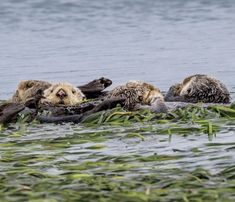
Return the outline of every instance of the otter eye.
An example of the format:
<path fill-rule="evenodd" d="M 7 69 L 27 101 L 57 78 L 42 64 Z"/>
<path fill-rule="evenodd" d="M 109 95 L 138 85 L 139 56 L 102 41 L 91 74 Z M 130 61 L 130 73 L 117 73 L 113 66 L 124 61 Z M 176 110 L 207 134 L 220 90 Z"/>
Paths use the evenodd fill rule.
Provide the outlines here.
<path fill-rule="evenodd" d="M 143 101 L 143 96 L 139 96 L 139 100 L 142 101 Z"/>
<path fill-rule="evenodd" d="M 53 89 L 49 92 L 53 93 Z"/>
<path fill-rule="evenodd" d="M 188 90 L 187 88 L 187 93 L 190 94 L 191 92 L 191 88 L 189 88 Z"/>
<path fill-rule="evenodd" d="M 73 89 L 72 92 L 74 94 L 77 92 Z"/>

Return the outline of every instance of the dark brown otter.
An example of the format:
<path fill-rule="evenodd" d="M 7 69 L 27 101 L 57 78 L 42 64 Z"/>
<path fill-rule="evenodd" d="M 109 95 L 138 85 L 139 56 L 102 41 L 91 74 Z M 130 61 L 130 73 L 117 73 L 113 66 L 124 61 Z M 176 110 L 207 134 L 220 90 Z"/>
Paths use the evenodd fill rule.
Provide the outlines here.
<path fill-rule="evenodd" d="M 195 103 L 199 102 L 206 103 L 229 103 L 230 101 L 230 94 L 225 85 L 218 80 L 212 77 L 205 75 L 197 74 L 191 76 L 184 79 L 182 83 L 176 84 L 170 87 L 168 91 L 165 96 L 165 101 L 177 101 Z"/>

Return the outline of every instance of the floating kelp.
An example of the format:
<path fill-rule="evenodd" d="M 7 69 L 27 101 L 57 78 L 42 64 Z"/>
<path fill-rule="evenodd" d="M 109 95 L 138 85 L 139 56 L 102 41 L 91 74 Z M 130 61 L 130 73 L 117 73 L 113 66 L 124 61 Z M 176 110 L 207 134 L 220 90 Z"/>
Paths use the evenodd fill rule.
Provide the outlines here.
<path fill-rule="evenodd" d="M 234 125 L 233 109 L 229 107 L 214 106 L 207 108 L 199 106 L 189 106 L 164 113 L 156 114 L 147 109 L 129 112 L 119 107 L 90 114 L 83 119 L 81 123 L 42 124 L 37 121 L 29 124 L 25 121 L 26 116 L 19 117 L 16 123 L 2 127 L 0 141 L 0 197 L 2 201 L 101 201 L 145 201 L 180 201 L 212 201 L 235 201 L 234 189 L 235 185 L 234 152 Z M 212 141 L 216 134 L 216 142 Z M 230 135 L 227 141 L 224 137 Z"/>
<path fill-rule="evenodd" d="M 168 113 L 153 113 L 146 109 L 137 111 L 130 112 L 126 111 L 120 107 L 115 108 L 111 110 L 98 112 L 90 115 L 83 119 L 82 123 L 88 126 L 105 124 L 126 126 L 134 123 L 138 123 L 143 124 L 147 122 L 149 123 L 168 124 L 169 127 L 161 129 L 161 127 L 157 130 L 159 133 L 172 134 L 177 133 L 182 134 L 186 134 L 194 132 L 200 132 L 205 133 L 209 135 L 213 135 L 219 130 L 220 126 L 217 122 L 224 117 L 228 118 L 232 118 L 234 110 L 228 107 L 216 106 L 211 107 L 207 109 L 203 107 L 197 106 L 189 106 L 182 109 L 180 108 L 175 110 Z"/>
<path fill-rule="evenodd" d="M 219 113 L 221 116 L 229 118 L 235 118 L 235 109 L 227 107 L 221 106 L 212 106 L 209 108 L 217 113 Z"/>
<path fill-rule="evenodd" d="M 218 106 L 214 106 L 207 108 L 202 107 L 198 106 L 197 107 L 193 106 L 187 106 L 189 107 L 181 108 L 177 109 L 168 113 L 153 113 L 147 109 L 130 112 L 126 111 L 120 107 L 115 108 L 111 110 L 100 112 L 88 116 L 81 122 L 84 123 L 96 124 L 111 123 L 123 123 L 146 122 L 156 120 L 160 123 L 168 123 L 170 119 L 171 121 L 192 122 L 199 122 L 202 120 L 206 120 L 218 118 L 226 116 L 230 118 L 235 117 L 235 110 L 228 107 Z"/>

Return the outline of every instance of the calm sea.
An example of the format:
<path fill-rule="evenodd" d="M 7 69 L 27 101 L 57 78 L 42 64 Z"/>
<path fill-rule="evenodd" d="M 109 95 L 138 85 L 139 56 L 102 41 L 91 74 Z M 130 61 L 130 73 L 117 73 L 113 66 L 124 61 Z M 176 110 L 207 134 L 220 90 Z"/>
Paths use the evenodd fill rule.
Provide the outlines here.
<path fill-rule="evenodd" d="M 67 81 L 78 85 L 99 77 L 105 76 L 113 80 L 115 86 L 131 79 L 143 80 L 154 84 L 165 92 L 171 84 L 182 80 L 186 76 L 196 73 L 211 74 L 225 83 L 231 91 L 235 91 L 235 68 L 235 0 L 198 0 L 194 1 L 184 0 L 94 0 L 0 0 L 0 99 L 6 99 L 10 97 L 19 81 L 23 79 L 41 79 L 51 81 Z"/>

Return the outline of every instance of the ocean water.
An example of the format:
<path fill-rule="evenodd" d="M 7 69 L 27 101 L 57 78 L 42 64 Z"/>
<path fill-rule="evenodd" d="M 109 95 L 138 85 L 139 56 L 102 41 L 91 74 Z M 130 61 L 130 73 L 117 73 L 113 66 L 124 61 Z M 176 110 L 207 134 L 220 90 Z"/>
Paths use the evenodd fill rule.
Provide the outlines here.
<path fill-rule="evenodd" d="M 0 99 L 8 99 L 14 91 L 18 82 L 23 79 L 40 79 L 53 82 L 62 81 L 70 82 L 76 85 L 83 84 L 93 79 L 103 76 L 113 79 L 113 86 L 135 79 L 146 81 L 158 86 L 162 91 L 166 91 L 170 85 L 179 81 L 189 75 L 197 73 L 213 75 L 226 84 L 232 93 L 235 89 L 234 79 L 235 75 L 234 63 L 235 53 L 235 0 L 198 0 L 194 1 L 182 0 L 101 0 L 97 1 L 75 0 L 2 0 L 0 6 Z"/>
<path fill-rule="evenodd" d="M 0 0 L 0 100 L 10 98 L 20 80 L 27 79 L 38 79 L 52 82 L 65 81 L 80 85 L 102 76 L 110 78 L 113 82 L 112 87 L 133 79 L 149 82 L 165 91 L 173 84 L 182 80 L 187 76 L 197 73 L 211 75 L 224 82 L 235 99 L 235 0 L 66 0 Z M 175 201 L 178 195 L 184 195 L 177 201 L 189 201 L 186 196 L 205 197 L 205 201 L 222 201 L 229 199 L 234 202 L 234 166 L 224 173 L 233 173 L 227 178 L 217 173 L 235 164 L 235 143 L 234 120 L 214 118 L 207 123 L 190 121 L 175 123 L 141 122 L 123 126 L 105 124 L 89 127 L 83 124 L 36 124 L 32 123 L 28 125 L 17 123 L 5 128 L 0 127 L 0 173 L 1 182 L 0 199 L 7 201 L 25 201 L 43 198 L 54 201 L 79 201 L 83 195 L 90 202 L 93 196 L 107 199 L 118 198 L 128 196 L 126 190 L 130 191 L 132 202 L 135 192 L 144 192 L 144 198 L 151 197 L 155 189 L 163 201 Z M 205 171 L 193 178 L 191 172 L 198 168 L 206 169 L 215 176 L 203 177 Z M 208 135 L 205 131 L 219 128 L 216 132 Z M 197 129 L 204 126 L 204 132 Z M 171 186 L 168 182 L 177 184 Z M 182 179 L 184 183 L 177 182 Z M 189 184 L 184 187 L 185 182 Z"/>

